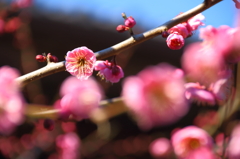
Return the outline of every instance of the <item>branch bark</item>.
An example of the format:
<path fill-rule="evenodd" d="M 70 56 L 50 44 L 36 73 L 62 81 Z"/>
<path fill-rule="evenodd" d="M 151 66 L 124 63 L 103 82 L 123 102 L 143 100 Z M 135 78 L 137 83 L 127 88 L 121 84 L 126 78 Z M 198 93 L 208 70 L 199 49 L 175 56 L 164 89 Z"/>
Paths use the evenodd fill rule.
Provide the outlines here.
<path fill-rule="evenodd" d="M 165 31 L 174 26 L 182 22 L 186 21 L 190 18 L 206 10 L 216 4 L 223 0 L 212 0 L 210 1 L 208 0 L 206 4 L 206 0 L 201 4 L 178 16 L 167 22 L 156 28 L 140 34 L 135 35 L 129 38 L 124 41 L 117 44 L 106 49 L 95 52 L 96 56 L 98 60 L 107 58 L 108 57 L 116 55 L 125 50 L 136 45 L 155 37 L 159 35 L 164 31 Z M 16 79 L 19 83 L 23 86 L 27 84 L 32 81 L 37 80 L 46 76 L 62 71 L 66 70 L 65 69 L 64 61 L 61 62 L 48 64 L 48 65 L 40 69 L 24 75 Z"/>

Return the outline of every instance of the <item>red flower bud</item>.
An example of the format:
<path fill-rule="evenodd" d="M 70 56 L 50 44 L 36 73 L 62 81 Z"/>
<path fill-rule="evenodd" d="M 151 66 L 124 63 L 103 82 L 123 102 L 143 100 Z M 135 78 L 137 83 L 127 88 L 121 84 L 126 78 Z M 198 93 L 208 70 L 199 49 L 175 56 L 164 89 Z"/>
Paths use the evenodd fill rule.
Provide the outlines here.
<path fill-rule="evenodd" d="M 54 121 L 50 119 L 45 119 L 43 124 L 44 128 L 50 131 L 52 131 L 54 128 Z"/>
<path fill-rule="evenodd" d="M 124 32 L 126 30 L 126 26 L 122 25 L 118 25 L 116 29 L 119 33 Z"/>
<path fill-rule="evenodd" d="M 50 61 L 53 62 L 58 62 L 58 58 L 56 56 L 52 55 L 50 57 Z"/>
<path fill-rule="evenodd" d="M 36 55 L 36 60 L 39 62 L 46 62 L 46 57 L 42 55 Z"/>
<path fill-rule="evenodd" d="M 163 38 L 167 38 L 169 35 L 170 34 L 166 31 L 164 31 L 163 33 L 162 31 L 162 36 Z"/>

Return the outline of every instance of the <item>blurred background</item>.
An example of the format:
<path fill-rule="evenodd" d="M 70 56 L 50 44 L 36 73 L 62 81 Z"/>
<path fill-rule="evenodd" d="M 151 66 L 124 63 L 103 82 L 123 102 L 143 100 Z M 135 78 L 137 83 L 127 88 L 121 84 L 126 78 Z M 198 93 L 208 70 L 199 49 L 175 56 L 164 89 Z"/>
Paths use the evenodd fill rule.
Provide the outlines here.
<path fill-rule="evenodd" d="M 119 33 L 114 29 L 125 22 L 120 13 L 125 12 L 127 16 L 133 16 L 138 24 L 132 29 L 136 35 L 159 26 L 177 15 L 181 12 L 184 12 L 202 3 L 202 0 L 180 0 L 163 1 L 153 0 L 149 1 L 125 0 L 120 1 L 98 0 L 85 1 L 83 0 L 32 0 L 32 4 L 28 7 L 19 9 L 14 8 L 11 0 L 0 0 L 0 4 L 1 18 L 7 14 L 7 21 L 16 17 L 22 18 L 20 23 L 17 19 L 10 23 L 5 31 L 1 32 L 0 39 L 0 66 L 8 65 L 16 68 L 23 74 L 33 71 L 44 66 L 44 63 L 38 63 L 35 59 L 36 54 L 49 53 L 58 57 L 59 61 L 63 61 L 67 52 L 81 46 L 86 46 L 95 52 L 106 48 L 116 44 L 128 38 L 129 32 Z M 169 137 L 171 130 L 175 127 L 192 124 L 194 119 L 200 108 L 195 107 L 186 117 L 177 123 L 166 127 L 156 128 L 146 132 L 139 130 L 134 121 L 126 114 L 121 115 L 110 120 L 110 124 L 114 130 L 115 135 L 112 140 L 104 144 L 100 144 L 102 141 L 89 142 L 84 146 L 91 150 L 85 152 L 83 158 L 151 158 L 148 152 L 148 146 L 151 141 L 158 137 L 164 136 Z M 125 51 L 117 56 L 117 63 L 124 69 L 125 77 L 136 74 L 145 67 L 151 65 L 155 65 L 162 62 L 167 62 L 177 67 L 181 67 L 180 61 L 184 48 L 180 50 L 170 50 L 167 46 L 164 38 L 159 36 Z M 24 88 L 23 92 L 27 101 L 31 103 L 52 105 L 59 97 L 58 92 L 63 80 L 70 75 L 68 72 L 61 72 L 52 75 L 30 84 Z M 235 26 L 235 15 L 237 11 L 232 0 L 225 0 L 206 11 L 202 13 L 206 19 L 204 20 L 205 26 L 210 25 L 217 27 L 224 25 Z M 121 92 L 122 80 L 116 84 L 107 83 L 96 76 L 96 78 L 105 90 L 106 99 L 120 96 Z M 97 126 L 88 120 L 84 120 L 77 123 L 77 131 L 81 139 L 85 139 L 90 134 L 96 130 Z M 28 122 L 16 130 L 15 135 L 20 138 L 23 134 L 32 132 L 34 128 L 34 122 Z M 33 158 L 47 158 L 51 152 L 38 149 L 38 154 Z M 186 45 L 198 40 L 199 31 L 196 31 L 191 38 L 186 39 Z M 21 23 L 21 28 L 15 27 Z"/>

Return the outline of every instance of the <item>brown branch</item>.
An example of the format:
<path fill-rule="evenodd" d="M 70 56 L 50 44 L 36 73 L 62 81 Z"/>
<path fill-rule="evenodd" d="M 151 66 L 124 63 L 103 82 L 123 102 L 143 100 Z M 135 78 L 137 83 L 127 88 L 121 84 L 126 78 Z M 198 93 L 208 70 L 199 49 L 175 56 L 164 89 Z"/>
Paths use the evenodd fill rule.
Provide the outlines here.
<path fill-rule="evenodd" d="M 155 37 L 159 35 L 163 32 L 176 25 L 187 20 L 195 15 L 196 15 L 211 7 L 221 1 L 223 0 L 208 1 L 208 3 L 206 3 L 206 1 L 192 9 L 176 17 L 160 26 L 156 28 L 143 33 L 135 35 L 127 39 L 126 40 L 115 45 L 100 51 L 96 52 L 95 53 L 98 60 L 107 58 L 108 57 L 116 55 L 125 50 L 136 45 Z M 30 82 L 55 73 L 58 72 L 63 71 L 65 70 L 64 61 L 62 62 L 56 63 L 52 63 L 52 64 L 30 73 L 17 78 L 17 81 L 23 85 L 24 85 Z"/>
<path fill-rule="evenodd" d="M 90 114 L 90 120 L 91 120 L 95 123 L 101 123 L 107 121 L 111 118 L 128 111 L 128 109 L 125 105 L 121 97 L 117 97 L 119 98 L 106 99 L 108 100 L 102 100 L 99 105 L 101 106 Z M 28 118 L 35 119 L 43 119 L 47 118 L 52 119 L 56 119 L 59 117 L 59 113 L 62 111 L 60 109 L 56 109 L 51 106 L 44 105 L 28 104 L 26 107 L 26 115 Z"/>

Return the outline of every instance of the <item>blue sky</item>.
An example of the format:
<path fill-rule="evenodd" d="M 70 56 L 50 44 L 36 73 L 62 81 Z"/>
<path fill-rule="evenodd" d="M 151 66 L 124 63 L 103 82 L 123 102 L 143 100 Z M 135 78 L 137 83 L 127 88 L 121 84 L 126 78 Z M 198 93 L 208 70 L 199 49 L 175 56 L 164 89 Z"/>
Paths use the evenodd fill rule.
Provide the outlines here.
<path fill-rule="evenodd" d="M 91 15 L 93 21 L 97 19 L 109 23 L 117 24 L 123 22 L 123 19 L 121 17 L 121 13 L 124 12 L 129 16 L 133 16 L 136 20 L 138 25 L 140 25 L 144 28 L 149 29 L 154 28 L 167 21 L 175 16 L 181 12 L 184 12 L 192 8 L 201 3 L 204 0 L 171 0 L 167 1 L 163 0 L 148 0 L 150 1 L 142 0 L 123 0 L 119 1 L 107 0 L 35 0 L 35 6 L 36 6 L 44 10 L 42 11 L 60 12 L 68 14 L 86 14 Z M 203 12 L 204 16 L 206 17 L 205 21 L 204 21 L 206 25 L 212 25 L 216 27 L 224 24 L 233 27 L 234 25 L 235 14 L 237 10 L 234 6 L 233 0 L 223 0 L 223 1 L 214 6 L 208 10 Z"/>

